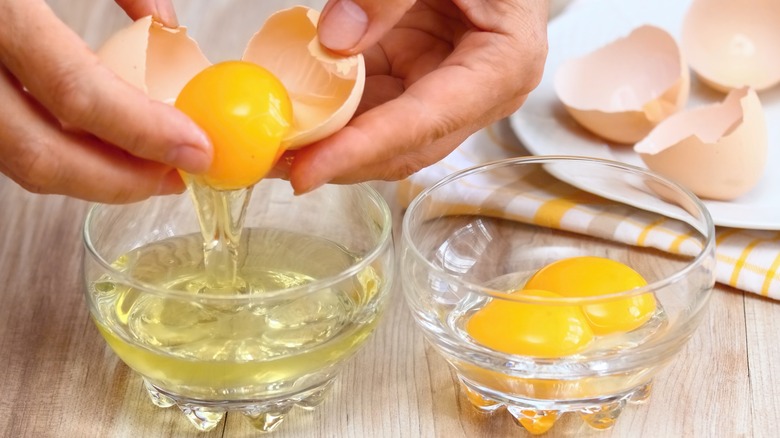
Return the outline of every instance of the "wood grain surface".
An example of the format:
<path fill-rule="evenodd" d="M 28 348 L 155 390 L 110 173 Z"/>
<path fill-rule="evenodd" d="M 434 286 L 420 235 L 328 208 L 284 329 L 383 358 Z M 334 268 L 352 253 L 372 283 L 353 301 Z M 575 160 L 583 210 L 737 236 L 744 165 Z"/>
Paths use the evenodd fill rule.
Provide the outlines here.
<path fill-rule="evenodd" d="M 245 437 L 258 435 L 240 415 L 229 415 L 214 431 L 199 434 L 176 409 L 158 409 L 150 403 L 138 378 L 112 354 L 91 322 L 83 296 L 80 266 L 83 254 L 80 229 L 88 204 L 60 196 L 31 195 L 0 175 L 0 427 L 0 437 Z M 612 431 L 591 431 L 576 418 L 566 417 L 568 436 L 558 424 L 547 436 L 649 437 L 776 437 L 780 414 L 776 393 L 780 383 L 780 348 L 774 335 L 780 333 L 780 304 L 718 285 L 715 290 L 705 320 L 687 347 L 656 379 L 653 394 L 646 404 L 627 408 Z M 347 365 L 327 401 L 314 412 L 295 410 L 274 436 L 281 437 L 483 437 L 526 436 L 506 415 L 485 416 L 474 411 L 458 393 L 448 366 L 423 340 L 396 287 L 389 311 L 364 349 Z M 236 57 L 268 11 L 285 3 L 256 0 L 193 0 L 176 2 L 180 18 L 212 59 Z M 128 21 L 112 1 L 52 0 L 48 2 L 62 19 L 94 47 Z M 377 184 L 394 209 L 396 230 L 400 228 L 401 207 L 394 203 L 394 184 Z"/>

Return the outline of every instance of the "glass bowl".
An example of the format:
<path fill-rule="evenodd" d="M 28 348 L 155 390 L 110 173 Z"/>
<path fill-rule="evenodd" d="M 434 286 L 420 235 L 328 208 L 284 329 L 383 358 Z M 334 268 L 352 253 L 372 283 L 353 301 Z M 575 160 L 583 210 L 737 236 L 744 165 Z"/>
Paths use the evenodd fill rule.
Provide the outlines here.
<path fill-rule="evenodd" d="M 550 156 L 512 159 L 494 162 L 452 174 L 416 196 L 404 214 L 400 276 L 405 296 L 417 323 L 428 340 L 451 365 L 468 400 L 480 411 L 491 412 L 504 408 L 531 433 L 545 433 L 562 415 L 574 412 L 596 430 L 611 427 L 627 403 L 644 401 L 649 397 L 652 379 L 687 342 L 702 318 L 714 284 L 714 225 L 705 207 L 690 191 L 649 171 L 615 162 L 587 158 Z M 606 268 L 617 262 L 630 268 L 647 282 L 621 287 L 627 274 Z M 603 293 L 586 293 L 593 280 L 620 285 Z M 556 265 L 573 269 L 550 268 L 534 277 L 541 268 Z M 599 264 L 580 264 L 596 256 Z"/>
<path fill-rule="evenodd" d="M 383 198 L 368 185 L 328 185 L 302 196 L 295 196 L 287 181 L 264 180 L 254 188 L 239 246 L 237 275 L 250 286 L 238 292 L 203 288 L 204 244 L 192 200 L 186 195 L 159 197 L 128 205 L 96 205 L 89 211 L 84 228 L 86 297 L 93 320 L 109 345 L 124 363 L 141 375 L 153 403 L 161 407 L 177 406 L 197 428 L 204 431 L 214 428 L 228 410 L 242 412 L 259 430 L 272 431 L 293 406 L 312 408 L 321 401 L 343 364 L 362 345 L 378 323 L 394 275 L 391 215 Z"/>

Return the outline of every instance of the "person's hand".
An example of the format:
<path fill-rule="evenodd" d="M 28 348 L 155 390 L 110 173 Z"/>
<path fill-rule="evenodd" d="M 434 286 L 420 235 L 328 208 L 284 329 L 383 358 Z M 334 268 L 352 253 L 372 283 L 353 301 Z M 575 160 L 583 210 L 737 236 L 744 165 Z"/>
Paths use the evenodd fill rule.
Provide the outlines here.
<path fill-rule="evenodd" d="M 3 0 L 0 6 L 0 80 L 0 171 L 31 192 L 63 194 L 88 200 L 114 203 L 135 201 L 157 194 L 183 191 L 183 184 L 175 168 L 197 173 L 207 170 L 211 160 L 211 147 L 205 134 L 186 116 L 168 105 L 153 101 L 101 65 L 96 56 L 76 34 L 60 21 L 43 0 Z M 151 15 L 170 26 L 176 26 L 176 19 L 169 0 L 116 0 L 132 18 Z"/>
<path fill-rule="evenodd" d="M 547 1 L 536 0 L 330 0 L 323 10 L 319 25 L 319 37 L 324 46 L 344 54 L 364 53 L 367 69 L 366 89 L 357 114 L 345 128 L 318 143 L 287 153 L 289 179 L 298 193 L 307 192 L 327 182 L 348 183 L 378 179 L 395 180 L 404 178 L 446 156 L 473 132 L 515 111 L 540 81 L 547 53 Z"/>

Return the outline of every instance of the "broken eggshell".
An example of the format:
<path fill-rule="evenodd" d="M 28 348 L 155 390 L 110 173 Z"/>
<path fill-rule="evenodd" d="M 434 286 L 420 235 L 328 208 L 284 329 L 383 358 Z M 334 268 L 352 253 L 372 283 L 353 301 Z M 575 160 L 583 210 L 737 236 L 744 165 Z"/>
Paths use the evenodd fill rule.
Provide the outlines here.
<path fill-rule="evenodd" d="M 776 0 L 715 1 L 709 0 L 695 0 L 687 10 L 683 23 L 680 44 L 691 68 L 704 83 L 717 90 L 724 92 L 743 86 L 749 86 L 758 91 L 771 87 L 780 82 L 780 19 L 780 3 Z"/>
<path fill-rule="evenodd" d="M 361 99 L 365 81 L 365 67 L 362 55 L 343 57 L 329 51 L 320 44 L 317 35 L 318 11 L 299 6 L 272 15 L 263 26 L 250 40 L 241 59 L 263 66 L 279 78 L 285 86 L 293 103 L 293 126 L 283 142 L 287 149 L 293 149 L 322 139 L 345 126 L 356 110 Z"/>
<path fill-rule="evenodd" d="M 619 143 L 632 144 L 643 138 L 660 122 L 683 107 L 687 100 L 690 87 L 690 78 L 688 68 L 673 37 L 663 29 L 648 24 L 635 29 L 629 34 L 579 58 L 571 59 L 564 63 L 557 72 L 554 84 L 557 95 L 570 115 L 582 126 L 598 136 Z"/>
<path fill-rule="evenodd" d="M 766 166 L 767 150 L 767 130 L 763 109 L 755 91 L 747 87 L 731 91 L 723 102 L 684 111 L 672 116 L 660 124 L 644 139 L 633 147 L 649 169 L 676 181 L 703 198 L 726 201 L 735 199 L 752 189 L 760 179 Z"/>
<path fill-rule="evenodd" d="M 199 72 L 211 64 L 202 52 L 197 43 L 188 36 L 184 26 L 175 29 L 167 28 L 150 17 L 144 17 L 115 33 L 98 49 L 97 54 L 102 63 L 126 81 L 144 91 L 152 99 L 172 104 L 184 85 Z"/>
<path fill-rule="evenodd" d="M 362 55 L 343 56 L 330 52 L 318 42 L 316 27 L 320 12 L 298 5 L 272 14 L 248 44 L 242 60 L 255 63 L 269 70 L 282 81 L 291 98 L 294 118 L 293 126 L 281 144 L 284 149 L 296 149 L 331 135 L 346 125 L 354 114 L 361 98 L 365 82 L 365 63 Z M 187 36 L 185 27 L 173 29 L 166 28 L 149 17 L 145 17 L 120 30 L 107 40 L 97 52 L 101 61 L 118 75 L 145 92 L 153 99 L 172 104 L 184 85 L 198 73 L 211 64 L 194 41 Z"/>

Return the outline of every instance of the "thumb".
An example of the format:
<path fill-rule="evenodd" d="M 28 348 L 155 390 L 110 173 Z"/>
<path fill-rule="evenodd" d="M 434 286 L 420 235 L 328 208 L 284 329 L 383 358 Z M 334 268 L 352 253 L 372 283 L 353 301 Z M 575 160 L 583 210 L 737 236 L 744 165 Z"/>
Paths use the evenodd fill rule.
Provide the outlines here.
<path fill-rule="evenodd" d="M 171 0 L 115 0 L 118 5 L 126 12 L 131 19 L 135 20 L 148 15 L 152 15 L 157 20 L 164 24 L 165 26 L 174 28 L 178 26 L 178 22 L 173 5 Z"/>
<path fill-rule="evenodd" d="M 318 24 L 318 35 L 321 43 L 326 47 L 334 51 L 344 54 L 356 54 L 377 43 L 387 31 L 391 29 L 411 7 L 417 0 L 329 0 L 324 8 Z"/>

